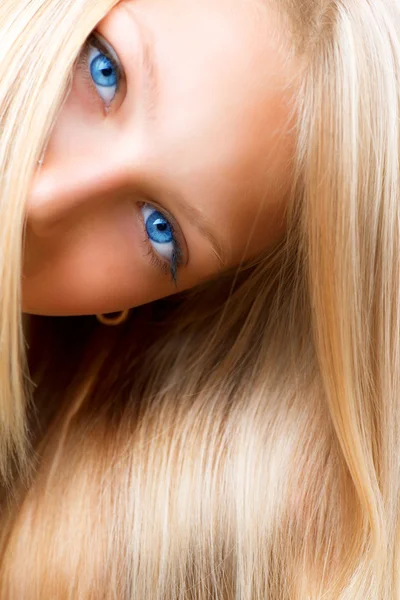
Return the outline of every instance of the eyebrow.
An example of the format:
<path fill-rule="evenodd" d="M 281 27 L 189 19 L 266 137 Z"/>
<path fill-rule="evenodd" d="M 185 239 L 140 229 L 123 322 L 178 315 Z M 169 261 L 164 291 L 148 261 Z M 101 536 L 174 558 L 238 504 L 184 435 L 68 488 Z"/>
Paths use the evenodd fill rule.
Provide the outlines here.
<path fill-rule="evenodd" d="M 143 87 L 144 103 L 148 119 L 154 119 L 156 115 L 156 111 L 159 94 L 158 76 L 156 62 L 154 58 L 155 54 L 154 49 L 154 41 L 148 29 L 144 27 L 142 23 L 139 23 L 139 27 L 142 51 Z"/>
<path fill-rule="evenodd" d="M 129 19 L 133 21 L 135 29 L 139 33 L 141 51 L 140 54 L 141 67 L 143 75 L 142 84 L 145 101 L 145 108 L 150 118 L 155 116 L 155 111 L 159 93 L 158 79 L 156 66 L 154 46 L 154 40 L 150 30 L 146 27 L 136 11 L 132 7 L 131 5 L 121 1 L 119 8 L 125 11 Z"/>
<path fill-rule="evenodd" d="M 195 207 L 187 202 L 183 197 L 174 197 L 174 203 L 179 211 L 184 214 L 186 219 L 211 245 L 213 253 L 219 264 L 219 268 L 222 269 L 226 266 L 226 251 L 220 241 L 214 233 L 213 230 L 205 216 Z"/>

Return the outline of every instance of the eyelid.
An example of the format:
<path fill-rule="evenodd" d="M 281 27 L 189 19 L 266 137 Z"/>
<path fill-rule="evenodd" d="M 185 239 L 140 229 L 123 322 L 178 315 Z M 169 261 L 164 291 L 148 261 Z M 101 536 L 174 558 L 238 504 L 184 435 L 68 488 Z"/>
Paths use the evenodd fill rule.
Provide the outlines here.
<path fill-rule="evenodd" d="M 97 110 L 100 102 L 100 105 L 106 117 L 111 109 L 116 109 L 120 107 L 126 95 L 127 87 L 127 82 L 125 72 L 116 52 L 101 34 L 94 30 L 89 35 L 85 41 L 75 62 L 75 70 L 79 71 L 90 91 L 92 96 L 89 100 L 93 103 L 93 108 Z M 111 102 L 105 101 L 99 93 L 93 80 L 89 63 L 90 55 L 93 50 L 105 55 L 111 62 L 117 73 L 117 80 L 115 94 Z"/>
<path fill-rule="evenodd" d="M 186 241 L 181 228 L 174 216 L 170 213 L 162 206 L 153 200 L 144 199 L 138 203 L 139 210 L 142 206 L 147 205 L 153 209 L 156 210 L 162 214 L 164 218 L 168 221 L 172 229 L 174 237 L 178 244 L 181 251 L 182 256 L 182 260 L 180 263 L 180 267 L 186 266 L 188 262 L 188 249 Z M 139 211 L 141 220 L 141 211 Z"/>
<path fill-rule="evenodd" d="M 89 35 L 87 42 L 91 44 L 96 48 L 107 55 L 108 52 L 109 58 L 116 62 L 122 71 L 122 65 L 121 61 L 113 47 L 104 36 L 103 36 L 95 30 Z"/>
<path fill-rule="evenodd" d="M 177 287 L 177 274 L 179 268 L 186 265 L 188 261 L 182 260 L 182 255 L 184 260 L 188 253 L 182 252 L 182 247 L 178 237 L 173 229 L 172 221 L 157 208 L 154 205 L 147 202 L 137 203 L 137 218 L 139 227 L 143 235 L 143 239 L 142 246 L 148 250 L 147 255 L 152 265 L 155 267 L 165 275 L 170 277 Z M 143 207 L 148 206 L 151 212 L 155 211 L 160 213 L 169 223 L 172 230 L 174 249 L 172 260 L 167 259 L 157 252 L 149 238 L 143 213 Z"/>
<path fill-rule="evenodd" d="M 126 80 L 124 69 L 122 63 L 117 54 L 110 43 L 100 34 L 96 31 L 93 31 L 89 36 L 86 42 L 87 45 L 95 48 L 107 57 L 112 62 L 118 73 L 118 81 L 119 79 L 118 89 L 119 89 L 121 80 Z"/>

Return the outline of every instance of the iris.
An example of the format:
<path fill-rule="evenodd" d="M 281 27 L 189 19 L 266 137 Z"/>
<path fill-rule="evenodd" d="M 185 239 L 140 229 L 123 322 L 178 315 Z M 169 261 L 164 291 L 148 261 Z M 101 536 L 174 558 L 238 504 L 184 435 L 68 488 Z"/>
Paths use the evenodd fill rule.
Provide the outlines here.
<path fill-rule="evenodd" d="M 112 87 L 118 84 L 118 74 L 112 62 L 108 57 L 101 53 L 93 59 L 90 65 L 90 71 L 94 82 L 98 85 L 102 87 Z"/>
<path fill-rule="evenodd" d="M 176 285 L 177 279 L 177 270 L 182 261 L 182 254 L 173 224 L 158 210 L 146 203 L 141 206 L 141 210 L 145 227 L 147 237 L 152 249 L 154 258 L 161 257 L 168 263 L 169 269 L 173 280 Z M 165 269 L 165 264 L 159 262 L 161 268 Z"/>
<path fill-rule="evenodd" d="M 173 233 L 170 225 L 163 215 L 159 211 L 155 210 L 147 217 L 145 225 L 147 233 L 150 239 L 154 242 L 160 244 L 165 244 L 170 243 L 174 241 Z"/>

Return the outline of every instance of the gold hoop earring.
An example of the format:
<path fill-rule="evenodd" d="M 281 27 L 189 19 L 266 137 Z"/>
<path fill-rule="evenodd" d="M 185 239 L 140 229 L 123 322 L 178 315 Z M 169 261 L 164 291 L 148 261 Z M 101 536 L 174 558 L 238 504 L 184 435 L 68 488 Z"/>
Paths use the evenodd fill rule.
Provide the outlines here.
<path fill-rule="evenodd" d="M 130 312 L 129 308 L 119 312 L 114 313 L 98 314 L 96 316 L 97 320 L 102 324 L 108 326 L 116 326 L 121 324 L 126 321 Z"/>

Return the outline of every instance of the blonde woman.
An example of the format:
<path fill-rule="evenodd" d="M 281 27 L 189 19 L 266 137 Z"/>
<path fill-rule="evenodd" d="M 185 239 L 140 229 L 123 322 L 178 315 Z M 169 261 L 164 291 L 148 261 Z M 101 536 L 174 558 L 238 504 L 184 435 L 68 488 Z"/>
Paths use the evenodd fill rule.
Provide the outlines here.
<path fill-rule="evenodd" d="M 129 0 L 2 0 L 0 7 L 0 292 L 0 461 L 3 486 L 1 519 L 0 600 L 392 600 L 400 597 L 399 532 L 400 465 L 399 158 L 400 9 L 398 0 Z"/>

